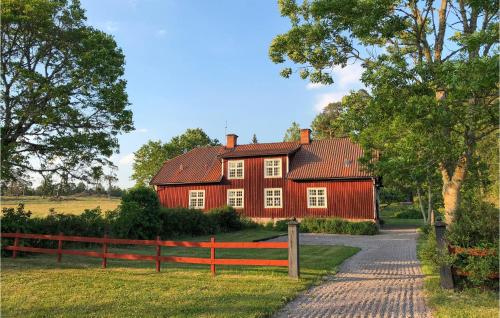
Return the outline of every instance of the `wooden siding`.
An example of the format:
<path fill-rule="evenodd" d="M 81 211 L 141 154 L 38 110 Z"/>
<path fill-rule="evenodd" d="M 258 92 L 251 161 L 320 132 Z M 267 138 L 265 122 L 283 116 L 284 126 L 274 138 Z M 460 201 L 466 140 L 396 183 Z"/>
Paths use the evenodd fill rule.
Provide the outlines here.
<path fill-rule="evenodd" d="M 314 216 L 323 217 L 337 217 L 349 219 L 374 219 L 374 186 L 371 179 L 355 180 L 337 180 L 306 182 L 302 181 L 298 182 L 283 178 L 264 178 L 264 158 L 244 158 L 244 179 L 227 179 L 227 164 L 228 160 L 224 160 L 224 177 L 220 183 L 208 184 L 186 184 L 158 186 L 157 191 L 161 204 L 167 207 L 187 207 L 189 203 L 189 190 L 205 190 L 205 211 L 213 208 L 222 206 L 227 204 L 227 189 L 244 189 L 244 207 L 242 211 L 245 215 L 254 218 L 282 218 Z M 307 208 L 307 187 L 327 187 L 327 208 Z M 283 208 L 264 208 L 264 188 L 283 188 Z M 286 156 L 277 156 L 271 158 L 281 158 L 283 175 L 286 175 Z"/>

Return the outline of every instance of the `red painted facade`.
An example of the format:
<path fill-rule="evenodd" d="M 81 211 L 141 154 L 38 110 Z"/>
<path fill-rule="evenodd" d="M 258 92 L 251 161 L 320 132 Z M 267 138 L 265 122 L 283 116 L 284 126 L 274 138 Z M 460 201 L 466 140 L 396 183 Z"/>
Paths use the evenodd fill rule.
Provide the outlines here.
<path fill-rule="evenodd" d="M 223 167 L 224 171 L 222 181 L 218 183 L 200 184 L 157 185 L 157 191 L 161 204 L 166 207 L 189 207 L 189 190 L 205 190 L 205 210 L 227 205 L 227 189 L 244 189 L 244 207 L 242 211 L 246 216 L 254 218 L 288 218 L 295 217 L 300 218 L 308 216 L 329 217 L 336 217 L 357 220 L 376 220 L 375 203 L 375 186 L 372 178 L 358 179 L 332 180 L 318 181 L 295 181 L 285 178 L 288 165 L 287 156 L 275 156 L 271 158 L 282 158 L 282 178 L 264 178 L 264 158 L 240 158 L 236 160 L 244 160 L 244 179 L 228 179 L 227 164 L 228 160 L 224 160 Z M 307 208 L 307 187 L 325 187 L 327 191 L 327 208 Z M 264 188 L 282 188 L 283 197 L 283 208 L 264 208 Z"/>

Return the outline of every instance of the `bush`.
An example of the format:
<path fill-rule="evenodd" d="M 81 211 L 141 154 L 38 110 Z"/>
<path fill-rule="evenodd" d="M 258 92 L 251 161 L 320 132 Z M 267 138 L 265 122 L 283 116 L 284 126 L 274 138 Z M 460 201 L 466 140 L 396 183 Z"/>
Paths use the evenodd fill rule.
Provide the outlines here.
<path fill-rule="evenodd" d="M 185 235 L 192 235 L 190 236 L 212 234 L 216 232 L 216 226 L 204 212 L 194 209 L 182 208 L 178 208 L 162 208 L 160 211 L 160 219 L 159 221 L 161 226 L 160 235 L 164 238 L 170 238 Z"/>
<path fill-rule="evenodd" d="M 302 232 L 318 233 L 341 234 L 364 235 L 374 235 L 378 233 L 378 229 L 377 225 L 373 222 L 351 222 L 344 220 L 336 218 L 304 218 L 300 224 L 300 228 Z"/>
<path fill-rule="evenodd" d="M 408 209 L 395 213 L 394 216 L 395 218 L 404 219 L 423 219 L 423 217 L 421 211 L 415 208 L 408 208 Z"/>
<path fill-rule="evenodd" d="M 161 228 L 160 219 L 160 204 L 155 191 L 148 187 L 141 186 L 133 188 L 125 193 L 122 197 L 121 203 L 119 207 L 119 213 L 115 215 L 112 230 L 113 234 L 119 237 L 133 239 L 152 239 L 159 234 Z"/>
<path fill-rule="evenodd" d="M 467 248 L 486 248 L 498 251 L 498 209 L 489 203 L 478 201 L 464 202 L 462 208 L 456 211 L 455 220 L 447 234 L 447 241 L 452 245 Z M 444 265 L 450 265 L 454 267 L 470 274 L 465 278 L 457 279 L 458 284 L 464 286 L 489 286 L 494 288 L 498 288 L 498 280 L 491 280 L 488 276 L 492 273 L 498 273 L 499 269 L 499 262 L 498 255 L 476 256 L 465 254 L 448 255 L 447 250 L 443 251 L 437 248 L 436 238 L 432 227 L 428 226 L 422 228 L 421 244 L 419 250 L 419 256 L 437 266 Z"/>
<path fill-rule="evenodd" d="M 284 231 L 288 231 L 288 223 L 293 220 L 289 219 L 285 219 L 283 220 L 278 220 L 274 225 L 274 230 L 282 232 Z"/>
<path fill-rule="evenodd" d="M 214 208 L 208 212 L 208 216 L 210 220 L 216 227 L 216 232 L 228 232 L 240 230 L 242 228 L 242 224 L 240 214 L 236 212 L 234 208 L 227 206 L 219 208 Z"/>

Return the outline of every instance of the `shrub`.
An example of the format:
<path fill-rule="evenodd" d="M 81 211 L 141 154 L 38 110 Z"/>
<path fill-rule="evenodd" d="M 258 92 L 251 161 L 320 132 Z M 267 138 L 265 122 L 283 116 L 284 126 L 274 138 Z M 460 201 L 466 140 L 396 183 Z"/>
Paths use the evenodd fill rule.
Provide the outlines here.
<path fill-rule="evenodd" d="M 224 206 L 226 207 L 215 208 L 209 211 L 208 216 L 210 220 L 216 227 L 216 232 L 229 232 L 239 230 L 242 228 L 242 224 L 240 214 L 236 212 L 234 208 L 228 206 Z"/>
<path fill-rule="evenodd" d="M 119 213 L 115 217 L 112 228 L 113 234 L 119 237 L 134 239 L 153 239 L 160 231 L 161 226 L 160 221 L 160 204 L 155 191 L 151 188 L 140 186 L 127 191 L 122 197 L 121 203 L 119 207 Z"/>
<path fill-rule="evenodd" d="M 378 228 L 376 224 L 372 222 L 351 222 L 344 220 L 336 218 L 304 218 L 300 224 L 300 228 L 302 232 L 318 233 L 341 234 L 364 235 L 373 235 L 378 233 Z"/>
<path fill-rule="evenodd" d="M 394 216 L 395 218 L 404 219 L 423 219 L 423 217 L 421 211 L 415 208 L 409 208 L 402 211 L 395 213 Z"/>
<path fill-rule="evenodd" d="M 283 220 L 278 220 L 274 225 L 274 230 L 282 232 L 288 230 L 288 223 L 292 220 L 290 219 L 285 219 Z"/>
<path fill-rule="evenodd" d="M 475 201 L 470 202 L 464 202 L 463 207 L 457 210 L 455 216 L 455 220 L 449 230 L 447 238 L 451 244 L 463 247 L 477 247 L 488 246 L 493 247 L 498 246 L 499 224 L 499 210 L 493 205 L 487 202 Z"/>
<path fill-rule="evenodd" d="M 210 219 L 208 215 L 199 210 L 178 207 L 180 208 L 162 208 L 160 211 L 160 219 L 161 229 L 160 233 L 162 237 L 174 237 L 184 235 L 192 235 L 190 236 L 212 234 L 216 232 L 216 226 Z"/>

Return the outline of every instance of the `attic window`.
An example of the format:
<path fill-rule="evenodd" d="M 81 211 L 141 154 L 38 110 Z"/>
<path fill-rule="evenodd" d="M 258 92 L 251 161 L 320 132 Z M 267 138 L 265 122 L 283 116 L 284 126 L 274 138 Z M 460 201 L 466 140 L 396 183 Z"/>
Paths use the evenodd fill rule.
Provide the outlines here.
<path fill-rule="evenodd" d="M 344 166 L 348 167 L 352 164 L 352 160 L 349 159 L 345 159 L 344 162 Z"/>
<path fill-rule="evenodd" d="M 242 160 L 231 160 L 229 161 L 228 162 L 228 179 L 243 179 L 244 177 L 244 161 Z"/>

